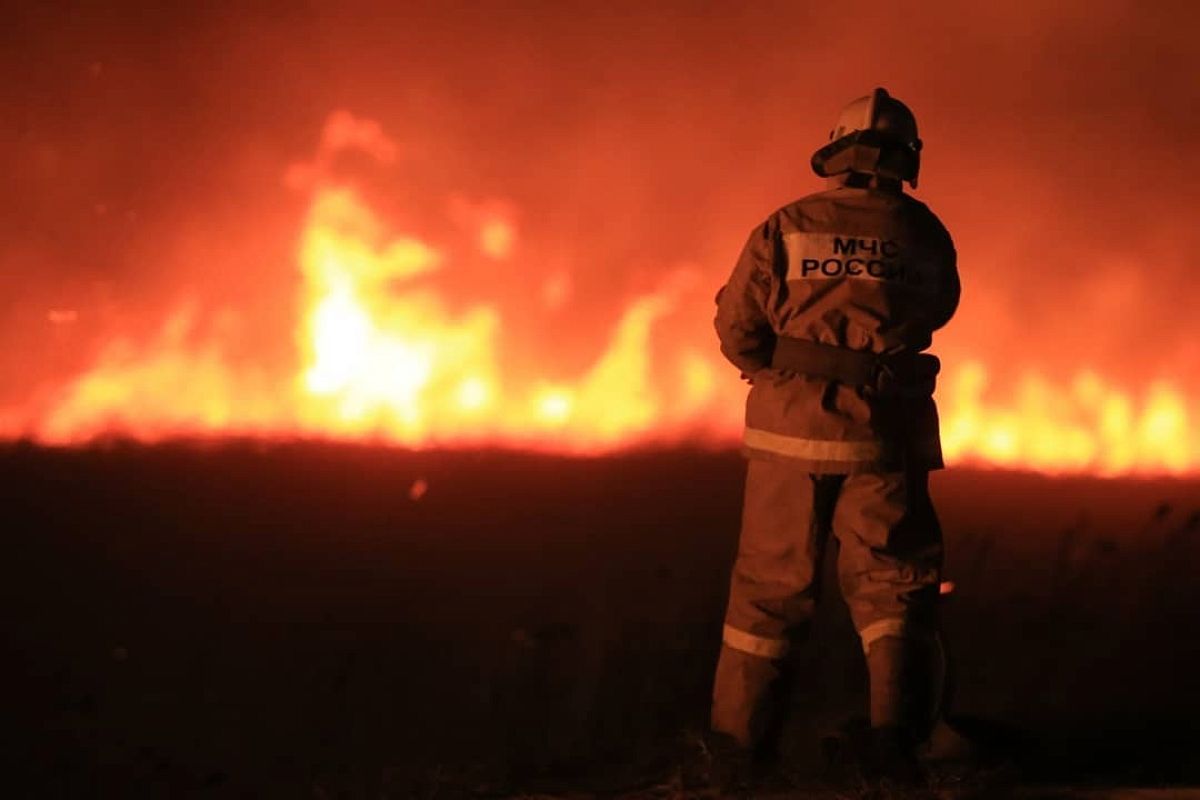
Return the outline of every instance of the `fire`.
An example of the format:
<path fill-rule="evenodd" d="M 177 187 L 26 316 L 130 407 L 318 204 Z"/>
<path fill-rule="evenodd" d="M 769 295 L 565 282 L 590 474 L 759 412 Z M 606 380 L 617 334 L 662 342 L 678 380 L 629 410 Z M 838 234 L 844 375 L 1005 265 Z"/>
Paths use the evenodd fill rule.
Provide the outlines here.
<path fill-rule="evenodd" d="M 702 279 L 686 267 L 667 275 L 658 289 L 628 298 L 605 342 L 573 379 L 547 375 L 518 376 L 506 369 L 505 308 L 499 302 L 457 307 L 435 280 L 455 267 L 453 247 L 395 230 L 351 182 L 336 178 L 337 154 L 351 149 L 384 166 L 395 163 L 399 149 L 374 122 L 339 113 L 330 117 L 314 161 L 289 169 L 285 183 L 308 194 L 308 209 L 299 238 L 294 362 L 281 371 L 231 358 L 237 312 L 226 308 L 206 328 L 197 303 L 183 304 L 149 343 L 114 338 L 102 349 L 93 367 L 28 410 L 0 413 L 0 434 L 58 444 L 84 442 L 111 432 L 148 441 L 184 436 L 324 437 L 391 442 L 412 447 L 497 445 L 593 454 L 645 443 L 698 442 L 729 446 L 739 435 L 744 387 L 718 355 L 709 324 L 711 290 L 726 269 Z M 1068 382 L 1053 382 L 1030 372 L 1000 396 L 989 396 L 989 371 L 982 362 L 949 363 L 938 391 L 947 460 L 1050 471 L 1182 473 L 1200 469 L 1200 431 L 1183 388 L 1162 382 L 1138 394 L 1085 370 Z M 520 280 L 520 229 L 511 206 L 452 199 L 449 214 L 470 232 L 468 245 L 502 276 Z M 526 314 L 569 307 L 574 298 L 570 271 L 559 270 L 541 284 L 529 287 Z M 46 316 L 52 326 L 79 325 L 75 310 L 54 309 Z M 691 321 L 685 337 L 677 333 L 681 315 Z M 657 335 L 670 322 L 671 335 Z"/>
<path fill-rule="evenodd" d="M 996 465 L 1050 471 L 1086 471 L 1109 475 L 1136 472 L 1181 474 L 1200 467 L 1200 432 L 1189 418 L 1187 398 L 1182 392 L 1166 383 L 1153 384 L 1138 403 L 1130 393 L 1109 384 L 1093 372 L 1080 372 L 1069 386 L 1056 386 L 1034 372 L 1021 378 L 1009 404 L 987 404 L 983 398 L 988 373 L 983 364 L 973 362 L 960 366 L 943 384 L 938 397 L 943 409 L 942 437 L 947 459 L 954 461 L 980 461 Z"/>
<path fill-rule="evenodd" d="M 674 305 L 669 291 L 633 299 L 594 366 L 570 386 L 540 381 L 525 387 L 506 380 L 499 365 L 502 316 L 497 307 L 482 305 L 453 315 L 436 291 L 416 285 L 414 280 L 446 267 L 445 254 L 424 242 L 393 234 L 354 191 L 334 185 L 317 190 L 299 249 L 304 285 L 298 346 L 303 358 L 301 391 L 294 397 L 300 429 L 307 434 L 382 438 L 411 446 L 496 442 L 515 445 L 583 450 L 606 449 L 654 436 L 662 415 L 648 355 L 654 320 Z M 487 218 L 480 222 L 479 251 L 492 258 L 508 257 L 516 234 L 509 222 Z"/>

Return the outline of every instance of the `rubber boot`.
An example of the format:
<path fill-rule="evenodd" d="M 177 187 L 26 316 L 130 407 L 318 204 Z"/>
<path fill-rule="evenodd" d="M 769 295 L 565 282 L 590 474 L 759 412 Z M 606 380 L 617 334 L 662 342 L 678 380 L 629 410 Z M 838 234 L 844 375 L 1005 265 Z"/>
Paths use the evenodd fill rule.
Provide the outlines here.
<path fill-rule="evenodd" d="M 722 646 L 714 682 L 711 722 L 712 731 L 708 738 L 712 764 L 713 783 L 724 793 L 734 793 L 773 784 L 777 777 L 778 759 L 777 744 L 789 687 L 789 672 L 781 667 L 780 662 Z"/>
<path fill-rule="evenodd" d="M 782 674 L 774 660 L 742 652 L 724 645 L 721 649 L 714 681 L 711 723 L 712 730 L 727 735 L 746 751 L 758 751 L 774 714 L 773 690 Z"/>
<path fill-rule="evenodd" d="M 916 746 L 928 737 L 931 728 L 934 698 L 929 649 L 924 641 L 915 638 L 883 637 L 870 645 L 867 655 L 867 662 L 870 684 L 870 718 L 872 730 L 872 742 L 866 763 L 868 776 L 910 785 L 922 781 L 922 772 L 916 756 Z"/>

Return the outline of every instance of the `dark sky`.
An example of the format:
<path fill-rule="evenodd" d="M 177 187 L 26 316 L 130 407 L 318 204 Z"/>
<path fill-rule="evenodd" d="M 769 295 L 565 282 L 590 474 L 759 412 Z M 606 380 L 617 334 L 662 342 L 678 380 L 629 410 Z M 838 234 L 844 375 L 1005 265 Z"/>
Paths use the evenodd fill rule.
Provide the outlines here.
<path fill-rule="evenodd" d="M 183 293 L 244 312 L 246 352 L 279 354 L 291 348 L 296 282 L 293 252 L 305 201 L 279 180 L 288 164 L 311 156 L 325 118 L 338 108 L 378 120 L 400 145 L 400 163 L 371 181 L 370 191 L 399 227 L 437 240 L 446 230 L 437 213 L 451 196 L 510 203 L 522 238 L 510 275 L 466 287 L 463 303 L 492 295 L 506 303 L 559 268 L 573 272 L 576 294 L 566 310 L 514 324 L 528 340 L 551 332 L 587 362 L 627 300 L 677 265 L 694 265 L 709 285 L 682 314 L 707 327 L 711 292 L 723 281 L 747 232 L 775 207 L 821 187 L 807 165 L 843 103 L 881 84 L 915 109 L 926 148 L 919 196 L 941 216 L 956 237 L 965 289 L 962 312 L 934 347 L 944 355 L 1067 370 L 1090 365 L 1132 381 L 1195 374 L 1200 367 L 1196 221 L 1200 200 L 1200 13 L 1187 3 L 1004 3 L 981 9 L 958 3 L 598 3 L 344 4 L 191 4 L 190 9 L 28 4 L 4 25 L 3 159 L 8 188 L 0 198 L 0 373 L 7 401 L 44 378 L 78 369 L 105 335 L 152 331 Z M 80 318 L 67 332 L 46 322 L 48 308 L 77 308 Z"/>

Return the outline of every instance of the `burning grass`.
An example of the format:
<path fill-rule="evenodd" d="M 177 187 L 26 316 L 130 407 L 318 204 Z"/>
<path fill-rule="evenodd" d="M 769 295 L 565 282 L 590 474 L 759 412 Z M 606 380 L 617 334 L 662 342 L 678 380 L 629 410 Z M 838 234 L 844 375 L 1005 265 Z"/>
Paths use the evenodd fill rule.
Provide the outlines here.
<path fill-rule="evenodd" d="M 342 111 L 329 115 L 312 159 L 290 166 L 283 182 L 303 199 L 304 215 L 297 223 L 291 324 L 273 332 L 275 348 L 291 355 L 270 360 L 246 344 L 242 309 L 205 310 L 201 297 L 165 314 L 156 336 L 111 335 L 99 344 L 94 363 L 67 381 L 33 390 L 29 402 L 0 410 L 0 438 L 30 437 L 47 444 L 85 444 L 113 434 L 153 443 L 188 437 L 322 438 L 424 448 L 505 447 L 543 452 L 600 455 L 645 446 L 667 446 L 700 441 L 727 448 L 740 436 L 744 386 L 718 352 L 711 328 L 712 294 L 727 272 L 687 263 L 654 268 L 654 279 L 588 300 L 572 297 L 573 273 L 541 264 L 546 255 L 524 247 L 517 210 L 501 200 L 445 199 L 445 218 L 436 235 L 411 224 L 418 208 L 391 209 L 371 187 L 400 185 L 398 144 L 374 121 Z M 1200 432 L 1188 385 L 1173 376 L 1136 389 L 1119 377 L 1078 364 L 1049 380 L 1032 362 L 1014 366 L 982 360 L 961 346 L 948 361 L 939 391 L 944 449 L 950 463 L 1094 474 L 1192 474 L 1200 467 Z M 73 309 L 50 309 L 47 320 L 63 334 L 81 321 Z M 598 318 L 589 310 L 594 300 L 608 309 Z"/>

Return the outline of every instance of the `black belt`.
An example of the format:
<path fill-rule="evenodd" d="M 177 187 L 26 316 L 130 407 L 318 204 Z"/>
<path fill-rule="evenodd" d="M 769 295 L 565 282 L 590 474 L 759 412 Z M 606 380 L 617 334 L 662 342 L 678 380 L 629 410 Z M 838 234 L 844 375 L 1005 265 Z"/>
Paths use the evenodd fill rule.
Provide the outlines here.
<path fill-rule="evenodd" d="M 909 352 L 887 355 L 857 350 L 780 335 L 776 342 L 771 364 L 773 368 L 792 371 L 813 377 L 837 381 L 845 384 L 882 386 L 890 382 L 917 387 L 925 381 L 931 382 L 928 390 L 932 392 L 932 382 L 940 370 L 940 360 L 931 354 Z"/>

